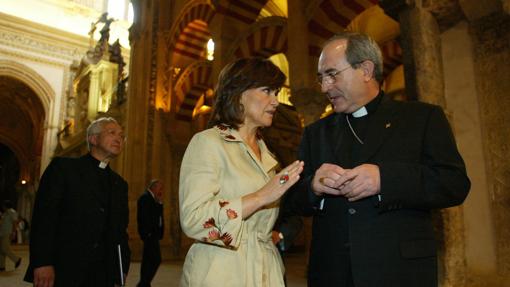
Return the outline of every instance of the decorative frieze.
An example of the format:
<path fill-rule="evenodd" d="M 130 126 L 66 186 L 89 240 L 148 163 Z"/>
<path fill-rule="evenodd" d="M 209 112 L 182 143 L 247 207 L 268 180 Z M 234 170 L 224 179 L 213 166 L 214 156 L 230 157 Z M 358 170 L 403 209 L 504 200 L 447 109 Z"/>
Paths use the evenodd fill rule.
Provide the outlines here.
<path fill-rule="evenodd" d="M 0 44 L 11 47 L 41 54 L 54 58 L 61 61 L 64 60 L 70 61 L 81 58 L 81 57 L 86 51 L 86 46 L 82 48 L 74 47 L 66 47 L 57 42 L 58 43 L 52 43 L 37 39 L 28 34 L 22 33 L 19 31 L 7 31 L 2 29 L 0 25 Z"/>

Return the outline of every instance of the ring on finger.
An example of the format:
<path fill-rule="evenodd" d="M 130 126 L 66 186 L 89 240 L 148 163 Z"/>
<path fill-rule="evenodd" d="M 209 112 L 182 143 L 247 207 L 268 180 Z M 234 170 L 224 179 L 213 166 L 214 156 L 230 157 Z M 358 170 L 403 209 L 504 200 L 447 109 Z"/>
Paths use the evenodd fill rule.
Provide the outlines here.
<path fill-rule="evenodd" d="M 282 176 L 280 176 L 279 180 L 279 184 L 282 185 L 286 183 L 289 179 L 288 171 L 285 171 Z"/>

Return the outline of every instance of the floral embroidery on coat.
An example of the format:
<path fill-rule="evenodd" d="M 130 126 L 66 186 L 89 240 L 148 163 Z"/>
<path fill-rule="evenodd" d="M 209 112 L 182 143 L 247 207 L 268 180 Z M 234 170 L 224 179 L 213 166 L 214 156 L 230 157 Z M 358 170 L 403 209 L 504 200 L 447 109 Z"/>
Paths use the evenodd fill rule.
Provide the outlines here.
<path fill-rule="evenodd" d="M 224 223 L 219 222 L 220 214 L 224 208 L 230 202 L 220 200 L 219 203 L 220 208 L 218 212 L 218 224 L 213 217 L 209 218 L 203 225 L 203 229 L 209 229 L 208 236 L 203 238 L 203 241 L 208 242 L 212 242 L 217 240 L 221 240 L 225 246 L 229 247 L 233 239 L 231 235 L 227 232 L 222 232 L 222 230 L 229 221 L 234 219 L 238 217 L 238 215 L 236 211 L 230 208 L 225 210 L 226 215 L 227 219 Z"/>
<path fill-rule="evenodd" d="M 224 124 L 217 124 L 215 127 L 217 128 L 220 134 L 223 138 L 224 139 L 228 141 L 240 141 L 242 140 L 238 138 L 233 135 L 232 134 L 232 128 Z"/>

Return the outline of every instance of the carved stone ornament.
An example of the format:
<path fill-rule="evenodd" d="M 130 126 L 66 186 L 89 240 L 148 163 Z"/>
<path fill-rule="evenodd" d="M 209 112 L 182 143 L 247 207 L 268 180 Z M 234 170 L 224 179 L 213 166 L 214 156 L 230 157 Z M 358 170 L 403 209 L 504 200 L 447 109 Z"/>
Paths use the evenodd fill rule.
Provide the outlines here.
<path fill-rule="evenodd" d="M 302 88 L 298 89 L 292 89 L 291 95 L 289 99 L 296 108 L 299 114 L 303 116 L 305 125 L 311 124 L 313 122 L 319 119 L 324 112 L 326 107 L 329 103 L 326 96 L 318 91 L 314 89 L 310 88 Z"/>

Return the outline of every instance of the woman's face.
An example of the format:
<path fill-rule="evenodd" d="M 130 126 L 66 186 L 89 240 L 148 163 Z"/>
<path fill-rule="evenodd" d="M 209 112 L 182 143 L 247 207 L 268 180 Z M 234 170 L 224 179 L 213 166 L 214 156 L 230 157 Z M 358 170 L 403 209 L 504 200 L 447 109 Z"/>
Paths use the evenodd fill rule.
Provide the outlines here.
<path fill-rule="evenodd" d="M 244 108 L 244 125 L 250 128 L 261 127 L 269 127 L 272 123 L 273 117 L 276 112 L 276 108 L 279 103 L 276 97 L 279 90 L 272 90 L 267 87 L 260 87 L 249 89 L 243 92 L 241 96 L 241 103 Z"/>

